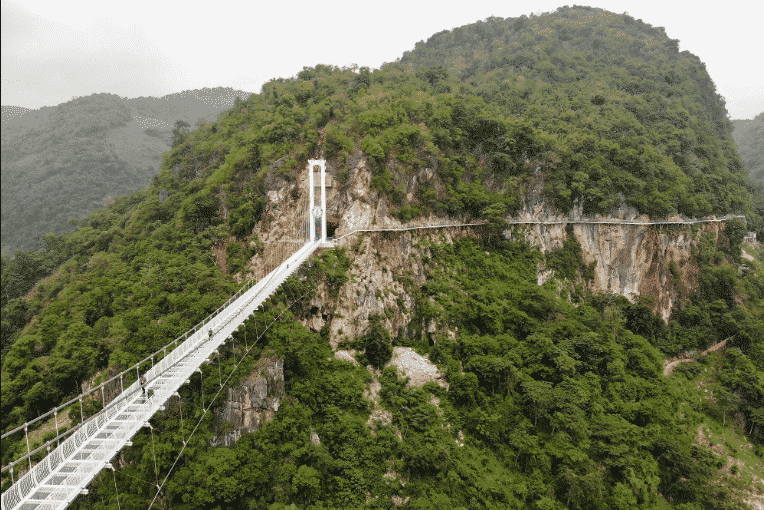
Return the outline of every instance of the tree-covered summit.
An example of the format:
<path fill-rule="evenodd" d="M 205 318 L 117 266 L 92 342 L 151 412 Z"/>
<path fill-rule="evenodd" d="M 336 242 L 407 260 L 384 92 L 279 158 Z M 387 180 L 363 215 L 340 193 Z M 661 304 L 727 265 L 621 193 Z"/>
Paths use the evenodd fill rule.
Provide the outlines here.
<path fill-rule="evenodd" d="M 373 162 L 374 186 L 391 201 L 393 214 L 404 220 L 430 211 L 496 218 L 515 212 L 530 181 L 542 179 L 545 197 L 564 213 L 578 203 L 586 214 L 609 213 L 623 203 L 655 218 L 677 213 L 690 217 L 736 213 L 747 214 L 750 229 L 764 228 L 749 192 L 749 177 L 731 136 L 732 129 L 723 100 L 699 57 L 682 50 L 663 30 L 627 16 L 587 7 L 564 7 L 548 15 L 507 19 L 493 18 L 436 34 L 394 62 L 375 70 L 326 66 L 306 67 L 291 79 L 275 79 L 224 117 L 225 131 L 198 133 L 194 146 L 230 147 L 229 162 L 255 169 L 283 156 L 286 170 L 297 168 L 320 150 L 340 169 L 353 150 L 359 149 Z M 438 179 L 421 181 L 413 198 L 407 196 L 413 176 L 426 167 L 434 171 Z M 170 161 L 175 165 L 189 148 L 176 148 Z M 320 134 L 325 127 L 325 141 L 319 145 Z"/>
<path fill-rule="evenodd" d="M 668 37 L 663 27 L 655 27 L 634 18 L 590 7 L 561 7 L 554 13 L 527 18 L 491 18 L 434 35 L 401 58 L 400 63 L 434 85 L 435 90 L 456 92 L 455 84 L 484 100 L 496 119 L 513 125 L 521 121 L 532 125 L 534 146 L 529 147 L 548 163 L 547 192 L 563 210 L 578 198 L 587 210 L 604 212 L 617 203 L 616 194 L 622 194 L 628 203 L 649 214 L 660 216 L 675 212 L 697 217 L 734 211 L 742 212 L 751 207 L 745 189 L 746 173 L 730 136 L 732 129 L 724 103 L 700 58 L 687 51 L 679 52 L 679 41 Z M 494 135 L 489 128 L 482 137 L 494 142 L 495 159 L 502 160 L 501 128 Z"/>

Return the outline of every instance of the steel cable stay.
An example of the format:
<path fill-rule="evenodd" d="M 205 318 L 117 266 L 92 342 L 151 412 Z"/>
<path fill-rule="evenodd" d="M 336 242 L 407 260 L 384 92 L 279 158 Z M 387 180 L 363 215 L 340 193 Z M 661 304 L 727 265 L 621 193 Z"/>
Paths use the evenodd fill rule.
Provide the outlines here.
<path fill-rule="evenodd" d="M 189 441 L 208 412 L 211 408 L 218 395 L 227 384 L 241 363 L 255 346 L 257 342 L 280 317 L 296 303 L 308 294 L 307 292 L 297 298 L 291 301 L 289 305 L 282 310 L 265 328 L 261 334 L 256 338 L 252 346 L 247 348 L 226 379 L 225 383 L 221 383 L 220 387 L 213 398 L 210 400 L 208 405 L 204 406 L 203 379 L 203 374 L 200 369 L 196 369 L 201 373 L 202 393 L 202 405 L 203 411 L 202 415 L 188 438 Z M 156 485 L 146 481 L 121 472 L 122 475 L 152 486 L 156 488 L 157 492 L 149 508 L 151 507 L 164 486 L 172 470 L 181 456 L 188 443 L 184 438 L 181 451 L 160 486 L 158 480 L 158 473 L 153 434 L 153 428 L 148 422 L 144 425 L 150 427 L 152 438 L 152 450 L 154 459 L 155 471 Z M 110 462 L 107 466 L 112 468 L 113 473 L 117 471 Z M 118 497 L 116 478 L 114 478 L 116 492 Z M 181 435 L 183 435 L 183 427 L 181 421 Z M 246 335 L 246 325 L 245 330 Z"/>
<path fill-rule="evenodd" d="M 115 490 L 116 495 L 118 504 L 118 510 L 121 510 L 121 505 L 119 501 L 119 495 L 116 482 L 116 478 L 115 473 L 116 471 L 112 464 L 111 468 L 113 475 Z"/>
<path fill-rule="evenodd" d="M 164 403 L 172 395 L 178 395 L 181 417 L 183 404 L 177 391 L 195 370 L 200 372 L 201 401 L 204 417 L 232 376 L 233 372 L 222 382 L 222 354 L 217 349 L 246 319 L 262 307 L 263 301 L 269 299 L 299 266 L 320 246 L 331 247 L 326 242 L 324 217 L 323 234 L 319 242 L 315 231 L 309 236 L 310 240 L 291 255 L 284 245 L 272 250 L 264 268 L 273 267 L 257 284 L 252 279 L 210 315 L 178 338 L 98 386 L 20 427 L 3 434 L 3 439 L 23 429 L 28 453 L 2 469 L 10 469 L 12 478 L 15 464 L 28 460 L 31 469 L 3 494 L 2 505 L 5 510 L 23 505 L 28 501 L 36 507 L 64 508 L 75 498 L 78 490 L 86 495 L 86 486 L 102 468 L 111 466 L 109 459 L 126 445 L 132 445 L 130 439 Z M 246 349 L 233 367 L 234 372 L 264 334 L 297 302 L 295 289 L 282 289 L 278 300 L 285 299 L 287 307 L 264 314 L 262 327 L 255 321 L 256 337 L 250 347 L 245 331 Z M 57 434 L 55 439 L 31 452 L 29 426 L 51 415 L 55 417 Z M 204 374 L 198 366 L 209 361 L 213 350 L 218 354 L 219 387 L 211 401 L 205 402 Z M 81 422 L 66 433 L 72 435 L 63 443 L 58 432 L 57 412 L 79 402 Z M 103 409 L 85 421 L 83 399 L 99 389 L 102 394 Z M 115 384 L 118 377 L 120 394 L 106 406 L 105 384 Z M 54 443 L 61 444 L 33 467 L 31 456 Z M 189 436 L 185 437 L 185 425 L 182 417 L 180 432 L 182 442 L 181 455 L 198 426 L 199 421 Z M 158 398 L 148 400 L 138 395 L 146 387 Z M 152 452 L 155 464 L 155 477 L 158 482 L 158 468 L 152 430 Z M 141 369 L 149 359 L 152 365 L 141 377 Z M 319 211 L 326 211 L 323 189 Z M 232 340 L 232 355 L 238 359 L 235 344 Z M 119 498 L 118 487 L 115 481 L 115 491 Z M 154 357 L 160 358 L 159 364 L 155 363 Z M 206 331 L 216 332 L 207 337 Z M 323 188 L 323 159 L 321 183 Z M 125 389 L 125 375 L 128 385 Z M 136 374 L 133 381 L 133 368 Z"/>
<path fill-rule="evenodd" d="M 189 441 L 196 431 L 212 406 L 214 402 L 222 390 L 227 384 L 236 371 L 239 366 L 244 360 L 249 353 L 251 349 L 254 348 L 258 341 L 279 318 L 297 302 L 297 299 L 282 310 L 266 327 L 263 332 L 253 343 L 252 348 L 246 349 L 246 351 L 235 365 L 231 372 L 227 377 L 226 381 L 217 391 L 215 395 L 210 401 L 208 406 L 203 406 L 203 410 L 202 414 L 194 428 L 189 435 Z M 157 486 L 158 490 L 151 503 L 148 508 L 148 510 L 152 508 L 155 501 L 161 490 L 165 485 L 169 476 L 177 463 L 180 459 L 188 443 L 184 441 L 184 445 L 163 480 L 162 484 Z M 299 297 L 304 297 L 308 292 Z"/>
<path fill-rule="evenodd" d="M 86 440 L 86 437 L 91 437 L 93 433 L 101 428 L 104 421 L 112 419 L 116 413 L 123 412 L 119 410 L 126 405 L 126 397 L 134 396 L 136 392 L 141 391 L 138 388 L 138 381 L 132 385 L 136 388 L 129 388 L 128 391 L 129 395 L 124 395 L 117 400 L 123 401 L 123 406 L 113 409 L 111 413 L 106 417 L 103 413 L 104 409 L 100 414 L 100 419 L 97 424 L 91 421 L 88 425 L 88 430 L 85 435 L 81 434 L 77 436 L 77 447 L 82 444 L 82 441 Z M 199 349 L 203 347 L 206 343 L 206 341 L 202 341 L 204 337 L 194 339 L 195 343 L 193 347 L 187 345 L 182 351 L 176 352 L 181 356 L 175 356 L 171 359 L 168 359 L 166 363 L 165 362 L 163 366 L 166 368 L 159 367 L 155 367 L 162 373 L 170 368 L 170 371 L 177 370 L 172 368 L 174 366 L 188 355 L 194 356 L 198 356 Z M 12 494 L 4 493 L 4 498 L 3 505 L 5 508 L 9 508 L 6 502 L 12 506 L 16 506 L 13 501 L 19 502 L 18 498 L 24 498 L 30 494 L 29 489 L 34 487 L 41 481 L 43 481 L 39 479 L 41 473 L 39 469 L 36 471 L 38 480 L 36 483 L 28 477 L 26 477 L 26 482 L 25 489 L 22 489 L 21 493 L 15 491 Z M 53 469 L 60 465 L 61 460 L 64 460 L 71 456 L 71 452 L 67 453 L 65 450 L 63 459 L 61 457 L 61 451 L 53 453 L 58 455 L 57 459 L 53 459 L 47 458 L 43 460 L 44 464 L 41 469 L 47 470 L 44 472 L 50 472 L 49 469 Z M 224 326 L 220 325 L 224 323 L 226 324 L 230 322 L 233 317 L 231 317 L 227 320 L 214 321 L 217 323 L 212 325 L 216 330 L 221 331 Z M 239 316 L 242 310 L 240 307 L 236 309 L 236 312 L 228 315 Z M 303 251 L 303 256 L 308 256 L 312 250 Z M 202 405 L 205 406 L 204 398 L 205 396 L 202 389 Z M 151 381 L 156 381 L 159 376 L 155 377 L 150 377 Z M 185 436 L 184 432 L 185 428 L 184 424 L 181 430 L 182 435 Z M 5 496 L 10 496 L 11 500 L 5 501 Z M 253 299 L 248 299 L 246 303 L 251 303 Z M 136 402 L 139 404 L 145 404 L 145 402 Z M 182 440 L 182 441 L 187 442 L 184 436 Z M 99 418 L 99 415 L 92 418 L 94 419 Z M 28 486 L 30 481 L 32 482 L 32 486 Z M 201 384 L 205 384 L 203 378 Z M 258 303 L 258 308 L 262 307 Z M 223 377 L 219 376 L 219 381 Z M 251 314 L 255 309 L 248 313 Z M 37 450 L 31 453 L 35 454 Z M 273 320 L 277 320 L 280 316 Z M 268 294 L 272 293 L 272 291 L 267 293 Z M 187 352 L 187 355 L 182 354 Z M 161 390 L 161 383 L 159 387 Z M 178 368 L 182 368 L 179 365 Z M 134 406 L 137 403 L 133 403 Z M 77 455 L 76 458 L 80 458 Z M 266 326 L 266 331 L 268 328 Z M 168 362 L 170 364 L 168 367 Z M 197 369 L 197 371 L 202 371 Z M 191 361 L 191 358 L 188 359 Z M 244 320 L 243 318 L 240 320 Z M 179 360 L 178 358 L 182 358 Z"/>
<path fill-rule="evenodd" d="M 154 442 L 153 431 L 153 427 L 147 422 L 148 427 L 149 427 L 151 432 L 152 446 L 153 458 L 154 462 L 155 474 L 155 479 L 157 487 L 158 488 L 159 488 L 158 481 L 158 475 L 156 459 L 155 447 Z"/>

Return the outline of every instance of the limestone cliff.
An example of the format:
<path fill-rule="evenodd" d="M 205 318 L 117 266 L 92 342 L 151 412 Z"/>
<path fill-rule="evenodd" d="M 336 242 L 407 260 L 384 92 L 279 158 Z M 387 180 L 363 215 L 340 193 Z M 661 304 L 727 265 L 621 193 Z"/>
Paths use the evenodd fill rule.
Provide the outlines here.
<path fill-rule="evenodd" d="M 686 296 L 692 288 L 694 275 L 699 271 L 691 256 L 692 249 L 699 242 L 701 233 L 712 232 L 717 242 L 724 227 L 724 223 L 703 223 L 696 227 L 670 225 L 610 225 L 577 223 L 583 221 L 622 220 L 626 221 L 647 222 L 652 221 L 648 216 L 639 215 L 633 207 L 623 206 L 607 216 L 598 215 L 584 216 L 581 206 L 576 204 L 569 214 L 561 214 L 543 200 L 540 191 L 544 180 L 539 176 L 524 199 L 522 209 L 516 219 L 552 222 L 569 221 L 573 224 L 573 232 L 581 246 L 583 259 L 586 264 L 596 263 L 593 282 L 589 285 L 593 292 L 609 292 L 626 297 L 632 301 L 639 296 L 649 296 L 655 299 L 657 312 L 667 321 L 673 305 L 681 294 Z M 527 240 L 545 252 L 560 248 L 567 237 L 564 224 L 528 225 L 520 229 Z M 552 277 L 552 272 L 539 267 L 538 283 L 542 284 Z M 686 219 L 677 215 L 667 219 Z"/>
<path fill-rule="evenodd" d="M 414 297 L 406 290 L 403 280 L 408 279 L 416 286 L 424 283 L 431 254 L 423 241 L 452 243 L 456 237 L 476 235 L 477 231 L 470 228 L 452 228 L 383 233 L 362 237 L 357 235 L 343 236 L 359 229 L 398 228 L 429 224 L 466 222 L 468 218 L 421 218 L 405 226 L 391 215 L 388 201 L 370 188 L 372 175 L 363 153 L 355 152 L 343 170 L 328 162 L 327 208 L 329 221 L 335 225 L 336 246 L 347 248 L 352 263 L 348 281 L 341 287 L 336 298 L 329 298 L 327 290 L 319 283 L 309 308 L 296 312 L 300 321 L 315 332 L 328 328 L 330 345 L 337 352 L 340 342 L 357 338 L 367 331 L 369 314 L 381 314 L 392 336 L 408 337 L 415 311 Z M 611 292 L 632 299 L 643 294 L 655 298 L 657 310 L 665 320 L 679 296 L 688 294 L 698 268 L 691 256 L 692 249 L 699 241 L 701 232 L 708 231 L 718 238 L 724 224 L 706 223 L 699 227 L 644 225 L 606 225 L 578 223 L 583 220 L 602 220 L 617 219 L 645 222 L 650 220 L 625 205 L 607 217 L 585 215 L 578 204 L 567 214 L 560 213 L 542 199 L 543 175 L 537 171 L 518 215 L 510 219 L 561 222 L 556 224 L 516 226 L 505 232 L 506 237 L 521 236 L 544 252 L 561 248 L 566 237 L 565 222 L 571 222 L 586 265 L 596 262 L 590 289 L 596 292 Z M 267 357 L 260 360 L 251 375 L 235 389 L 229 389 L 222 409 L 215 416 L 215 436 L 209 444 L 229 446 L 243 434 L 256 430 L 277 411 L 284 389 L 283 360 Z M 288 255 L 302 239 L 294 218 L 305 218 L 301 213 L 307 206 L 307 179 L 281 176 L 276 162 L 266 178 L 269 201 L 266 218 L 255 227 L 265 247 L 251 259 L 249 276 L 267 271 L 280 256 Z M 434 164 L 411 177 L 396 175 L 397 185 L 404 184 L 410 199 L 419 185 L 426 182 L 436 190 L 442 186 Z M 435 321 L 415 325 L 433 341 L 438 333 L 454 338 L 457 332 Z M 553 276 L 541 263 L 538 269 L 538 283 L 542 284 Z"/>
<path fill-rule="evenodd" d="M 634 208 L 623 206 L 607 216 L 587 216 L 577 203 L 569 213 L 561 213 L 543 199 L 543 164 L 538 164 L 519 213 L 511 219 L 571 222 L 586 264 L 596 263 L 590 289 L 596 292 L 611 292 L 632 299 L 643 294 L 655 298 L 657 312 L 667 321 L 673 305 L 680 295 L 688 295 L 698 266 L 691 259 L 692 248 L 699 242 L 701 232 L 712 232 L 717 239 L 724 226 L 718 223 L 707 223 L 697 227 L 646 225 L 603 225 L 577 223 L 583 220 L 624 220 L 646 222 L 651 218 L 639 215 Z M 312 304 L 312 313 L 302 321 L 313 330 L 320 330 L 329 318 L 329 308 L 335 314 L 330 326 L 330 337 L 333 348 L 344 338 L 353 338 L 366 330 L 368 314 L 383 314 L 386 308 L 396 310 L 385 322 L 394 336 L 399 331 L 405 335 L 411 319 L 413 301 L 393 275 L 407 274 L 417 285 L 425 281 L 423 260 L 430 256 L 417 248 L 418 238 L 429 237 L 436 242 L 452 242 L 453 236 L 472 235 L 469 229 L 397 232 L 365 240 L 354 257 L 351 280 L 341 289 L 338 301 L 330 306 L 320 288 Z M 337 245 L 349 248 L 358 243 L 358 236 L 341 237 L 358 229 L 402 228 L 429 224 L 466 222 L 468 218 L 421 218 L 404 225 L 390 214 L 391 204 L 370 187 L 372 176 L 369 163 L 360 151 L 356 151 L 342 169 L 329 160 L 326 173 L 332 185 L 327 190 L 328 220 L 336 226 Z M 307 196 L 307 179 L 301 174 L 291 181 L 278 177 L 278 162 L 266 178 L 269 189 L 269 220 L 258 225 L 266 249 L 251 260 L 254 273 L 287 245 L 276 241 L 297 240 L 291 220 L 298 216 Z M 560 248 L 566 238 L 565 223 L 517 227 L 504 233 L 509 237 L 520 234 L 543 252 Z M 398 172 L 395 164 L 388 164 L 395 186 L 404 186 L 409 200 L 424 182 L 437 191 L 442 188 L 435 161 L 430 168 L 424 168 L 415 175 L 405 176 Z M 538 275 L 539 285 L 552 278 L 552 273 L 540 264 Z M 490 192 L 503 192 L 494 175 L 486 181 Z M 436 324 L 422 325 L 432 335 L 437 329 Z"/>

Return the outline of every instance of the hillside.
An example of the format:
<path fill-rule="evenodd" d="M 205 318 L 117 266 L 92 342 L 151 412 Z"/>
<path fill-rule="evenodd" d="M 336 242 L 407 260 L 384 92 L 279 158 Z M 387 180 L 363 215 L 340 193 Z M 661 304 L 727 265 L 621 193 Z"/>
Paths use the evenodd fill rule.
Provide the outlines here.
<path fill-rule="evenodd" d="M 739 509 L 761 501 L 764 464 L 764 286 L 761 248 L 741 248 L 744 224 L 619 228 L 572 225 L 530 228 L 510 226 L 507 218 L 533 214 L 540 218 L 699 216 L 744 213 L 750 228 L 762 228 L 721 100 L 697 56 L 676 51 L 676 41 L 641 21 L 595 9 L 574 6 L 541 17 L 489 20 L 439 33 L 381 70 L 304 67 L 294 79 L 276 79 L 211 122 L 177 133 L 151 184 L 88 215 L 74 232 L 46 238 L 44 251 L 3 261 L 2 430 L 17 426 L 142 359 L 193 326 L 293 244 L 308 192 L 306 159 L 325 156 L 331 181 L 326 214 L 338 237 L 357 228 L 404 227 L 446 218 L 462 222 L 487 220 L 481 227 L 350 235 L 306 263 L 165 406 L 114 462 L 115 473 L 102 472 L 73 508 L 126 506 L 147 508 L 167 476 L 157 503 L 168 508 L 330 508 Z M 727 348 L 679 365 L 671 376 L 661 375 L 665 360 L 702 351 L 728 337 Z M 30 267 L 57 268 L 27 294 L 21 285 Z M 27 450 L 20 434 L 3 442 L 3 465 Z M 32 448 L 53 437 L 49 421 L 29 434 Z M 98 411 L 116 387 L 83 404 L 86 417 Z M 76 404 L 58 415 L 67 428 L 81 420 Z M 647 287 L 670 299 L 658 304 Z M 666 306 L 668 322 L 654 312 Z M 263 334 L 253 353 L 243 354 Z"/>
<path fill-rule="evenodd" d="M 733 120 L 734 129 L 732 134 L 738 148 L 741 157 L 748 169 L 752 180 L 759 183 L 764 183 L 764 111 L 753 119 L 749 120 Z"/>
<path fill-rule="evenodd" d="M 42 237 L 49 232 L 61 233 L 74 228 L 67 222 L 71 217 L 80 218 L 101 207 L 115 197 L 130 193 L 148 184 L 157 172 L 162 153 L 170 148 L 173 127 L 178 120 L 195 125 L 199 119 L 214 121 L 219 113 L 233 105 L 237 93 L 244 99 L 250 94 L 228 88 L 217 88 L 183 92 L 158 98 L 140 98 L 128 99 L 106 93 L 77 98 L 58 106 L 20 112 L 3 107 L 2 144 L 2 247 L 11 254 L 20 249 L 31 250 L 42 246 Z"/>

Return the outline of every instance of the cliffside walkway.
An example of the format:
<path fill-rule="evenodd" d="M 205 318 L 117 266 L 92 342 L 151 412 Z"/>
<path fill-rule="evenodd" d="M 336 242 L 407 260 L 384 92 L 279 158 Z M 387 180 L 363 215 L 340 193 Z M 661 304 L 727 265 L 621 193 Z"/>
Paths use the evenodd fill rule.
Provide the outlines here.
<path fill-rule="evenodd" d="M 624 220 L 619 219 L 607 220 L 566 219 L 546 221 L 532 220 L 509 220 L 508 224 L 565 224 L 569 223 L 578 224 L 595 224 L 618 225 L 672 225 L 695 224 L 727 221 L 734 218 L 745 219 L 745 215 L 728 215 L 719 218 L 701 219 L 685 219 L 663 220 L 644 221 Z"/>
<path fill-rule="evenodd" d="M 83 422 L 69 438 L 64 441 L 18 480 L 2 496 L 2 509 L 55 510 L 66 508 L 78 495 L 87 493 L 86 487 L 103 468 L 113 468 L 110 461 L 125 445 L 131 445 L 130 440 L 158 410 L 164 410 L 164 404 L 183 384 L 187 383 L 192 375 L 232 334 L 317 248 L 332 245 L 321 240 L 308 242 L 259 282 L 249 284 L 205 321 L 185 334 L 185 340 L 150 369 L 141 375 L 145 378 L 146 396 L 142 392 L 139 380 L 133 383 L 96 415 Z M 16 429 L 3 435 L 4 438 L 17 431 Z M 16 463 L 30 459 L 28 454 Z M 161 349 L 151 357 L 160 356 Z M 172 343 L 163 349 L 172 348 Z M 214 333 L 210 339 L 209 330 Z"/>
<path fill-rule="evenodd" d="M 686 219 L 643 221 L 623 220 L 619 219 L 605 220 L 570 219 L 542 220 L 529 220 L 511 219 L 506 222 L 511 225 L 528 225 L 583 224 L 626 225 L 648 226 L 646 225 L 674 225 L 695 224 L 727 221 L 734 218 L 746 220 L 744 215 L 728 215 L 719 218 L 699 219 Z M 413 225 L 397 228 L 392 227 L 386 228 L 364 229 L 356 229 L 330 241 L 336 242 L 345 237 L 356 234 L 365 233 L 407 231 L 436 228 L 460 227 L 477 226 L 485 225 L 489 222 L 482 221 L 473 223 L 457 223 L 443 222 L 435 224 L 419 225 Z"/>

